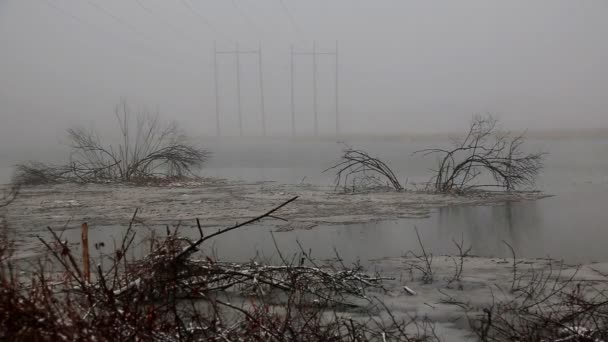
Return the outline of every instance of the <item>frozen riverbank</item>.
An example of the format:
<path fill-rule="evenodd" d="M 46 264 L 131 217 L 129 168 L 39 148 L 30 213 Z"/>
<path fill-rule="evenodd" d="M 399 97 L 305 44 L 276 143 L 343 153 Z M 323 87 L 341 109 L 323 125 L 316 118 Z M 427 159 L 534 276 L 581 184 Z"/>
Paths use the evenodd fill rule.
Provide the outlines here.
<path fill-rule="evenodd" d="M 316 224 L 348 224 L 400 218 L 415 218 L 426 217 L 433 208 L 458 205 L 478 205 L 497 204 L 509 201 L 535 200 L 546 196 L 540 193 L 480 193 L 462 196 L 413 192 L 373 192 L 353 194 L 335 193 L 333 189 L 309 185 L 288 185 L 269 182 L 247 183 L 208 179 L 202 182 L 180 183 L 159 187 L 150 187 L 107 184 L 67 184 L 27 187 L 22 189 L 18 198 L 7 210 L 7 219 L 12 227 L 27 231 L 43 229 L 47 226 L 61 227 L 69 221 L 80 223 L 85 221 L 92 225 L 111 225 L 128 223 L 135 209 L 139 208 L 138 218 L 148 224 L 173 224 L 179 221 L 187 225 L 193 225 L 195 217 L 206 227 L 226 225 L 253 217 L 261 211 L 294 196 L 299 196 L 298 200 L 283 210 L 282 215 L 290 222 L 274 221 L 270 223 L 282 229 L 305 227 Z"/>
<path fill-rule="evenodd" d="M 138 218 L 149 225 L 174 224 L 181 220 L 183 225 L 193 225 L 197 217 L 206 228 L 231 225 L 256 216 L 294 196 L 300 198 L 276 214 L 289 221 L 272 220 L 263 222 L 277 230 L 285 231 L 318 225 L 370 222 L 381 219 L 426 217 L 432 209 L 447 206 L 500 204 L 507 201 L 534 200 L 544 196 L 537 193 L 513 194 L 481 193 L 466 197 L 412 192 L 375 192 L 355 194 L 336 194 L 331 189 L 305 185 L 285 185 L 274 183 L 238 183 L 215 180 L 207 180 L 201 183 L 176 184 L 162 187 L 138 187 L 119 185 L 85 185 L 67 184 L 24 188 L 17 200 L 6 209 L 7 222 L 19 241 L 32 240 L 48 226 L 56 227 L 59 231 L 63 226 L 76 227 L 85 221 L 94 226 L 127 225 L 135 209 L 139 207 Z M 446 341 L 460 341 L 473 338 L 474 333 L 469 324 L 483 324 L 487 310 L 497 310 L 497 302 L 516 306 L 522 299 L 522 293 L 532 288 L 541 289 L 549 294 L 557 288 L 560 295 L 583 283 L 590 294 L 605 286 L 606 280 L 602 273 L 608 270 L 608 265 L 602 264 L 576 266 L 549 259 L 513 259 L 496 258 L 435 256 L 429 266 L 433 274 L 432 281 L 426 280 L 422 271 L 427 266 L 424 261 L 411 256 L 391 257 L 370 260 L 367 269 L 394 279 L 385 282 L 385 290 L 369 294 L 385 303 L 398 320 L 413 317 L 431 322 L 438 337 Z M 360 312 L 346 310 L 343 315 L 361 316 Z M 535 298 L 544 298 L 540 291 Z"/>

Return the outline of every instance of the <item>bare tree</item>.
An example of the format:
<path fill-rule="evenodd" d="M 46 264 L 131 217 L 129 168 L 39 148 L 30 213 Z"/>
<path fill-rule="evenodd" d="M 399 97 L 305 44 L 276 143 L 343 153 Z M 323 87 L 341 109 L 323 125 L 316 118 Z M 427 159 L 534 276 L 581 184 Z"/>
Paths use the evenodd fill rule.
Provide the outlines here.
<path fill-rule="evenodd" d="M 398 191 L 400 191 L 404 189 L 398 180 L 395 174 L 386 163 L 377 158 L 370 156 L 367 152 L 347 146 L 344 151 L 340 162 L 333 166 L 323 171 L 336 170 L 335 183 L 336 190 L 341 187 L 346 191 L 350 188 L 354 191 L 357 189 L 382 186 L 386 186 L 391 187 Z"/>
<path fill-rule="evenodd" d="M 477 188 L 497 187 L 507 191 L 534 186 L 536 178 L 543 167 L 543 159 L 545 154 L 541 152 L 531 153 L 524 152 L 522 148 L 524 141 L 523 134 L 513 135 L 509 132 L 499 131 L 497 127 L 498 120 L 489 115 L 483 116 L 478 115 L 473 117 L 468 133 L 463 140 L 454 142 L 454 147 L 450 149 L 433 148 L 421 150 L 414 153 L 439 156 L 438 168 L 433 170 L 434 174 L 429 183 L 436 192 L 459 192 Z"/>
<path fill-rule="evenodd" d="M 132 181 L 160 177 L 182 177 L 192 175 L 210 156 L 209 152 L 192 143 L 175 122 L 164 123 L 157 114 L 144 110 L 134 115 L 128 104 L 123 100 L 115 109 L 115 116 L 120 137 L 118 144 L 106 144 L 96 131 L 78 127 L 68 129 L 68 136 L 71 152 L 69 165 L 53 166 L 32 162 L 17 165 L 16 180 L 24 184 L 50 183 L 64 181 L 88 182 L 110 180 Z"/>
<path fill-rule="evenodd" d="M 124 100 L 115 107 L 115 114 L 122 141 L 116 145 L 104 145 L 96 132 L 86 130 L 82 128 L 72 128 L 68 130 L 68 136 L 70 140 L 72 149 L 72 162 L 75 166 L 98 171 L 101 177 L 128 181 L 135 177 L 142 178 L 158 175 L 181 176 L 191 174 L 192 170 L 201 166 L 209 156 L 208 152 L 191 144 L 175 122 L 165 123 L 161 122 L 158 114 L 152 114 L 146 111 L 140 112 L 132 123 L 132 111 Z M 136 127 L 132 128 L 134 122 Z"/>

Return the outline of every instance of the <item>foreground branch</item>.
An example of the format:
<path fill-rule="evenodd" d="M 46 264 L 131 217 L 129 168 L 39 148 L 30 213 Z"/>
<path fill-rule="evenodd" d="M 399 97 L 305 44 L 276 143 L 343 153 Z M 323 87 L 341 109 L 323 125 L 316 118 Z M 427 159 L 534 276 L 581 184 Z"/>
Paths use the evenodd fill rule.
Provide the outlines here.
<path fill-rule="evenodd" d="M 0 264 L 0 325 L 0 339 L 51 341 L 57 340 L 114 341 L 118 340 L 177 341 L 404 341 L 433 339 L 432 325 L 414 320 L 401 321 L 389 312 L 390 321 L 384 323 L 370 308 L 387 308 L 367 294 L 369 289 L 382 290 L 383 276 L 364 273 L 360 266 L 347 267 L 319 266 L 305 251 L 291 262 L 284 260 L 277 265 L 262 264 L 253 260 L 243 263 L 223 262 L 207 256 L 197 258 L 194 253 L 209 240 L 266 218 L 277 218 L 277 212 L 294 201 L 295 196 L 259 216 L 205 236 L 197 219 L 200 237 L 192 240 L 178 235 L 177 229 L 162 238 L 152 237 L 151 252 L 143 258 L 131 260 L 128 256 L 134 235 L 131 231 L 135 222 L 135 214 L 123 240 L 114 253 L 102 256 L 90 281 L 80 267 L 76 252 L 50 228 L 51 241 L 41 239 L 59 268 L 59 272 L 53 272 L 41 266 L 29 282 L 12 272 L 3 272 L 13 266 Z M 347 318 L 337 310 L 357 308 L 362 319 Z"/>

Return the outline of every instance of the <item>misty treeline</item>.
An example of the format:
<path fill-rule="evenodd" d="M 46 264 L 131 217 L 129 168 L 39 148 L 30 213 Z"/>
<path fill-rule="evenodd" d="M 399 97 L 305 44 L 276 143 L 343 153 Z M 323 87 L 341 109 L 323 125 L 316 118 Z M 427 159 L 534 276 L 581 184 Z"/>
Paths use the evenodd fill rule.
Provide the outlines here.
<path fill-rule="evenodd" d="M 506 191 L 513 191 L 533 188 L 537 177 L 542 169 L 545 152 L 527 152 L 523 149 L 524 135 L 500 130 L 498 126 L 498 120 L 490 115 L 475 115 L 471 120 L 467 134 L 461 139 L 454 140 L 451 147 L 422 149 L 413 153 L 437 158 L 437 167 L 431 170 L 432 176 L 424 186 L 426 190 L 443 193 L 461 193 L 470 190 L 496 188 Z M 336 188 L 341 188 L 345 191 L 356 191 L 378 187 L 391 188 L 398 191 L 404 190 L 404 186 L 399 181 L 394 172 L 386 163 L 362 150 L 346 147 L 340 162 L 324 171 L 334 170 L 336 172 L 335 181 Z"/>
<path fill-rule="evenodd" d="M 52 165 L 33 161 L 17 164 L 13 184 L 45 184 L 63 182 L 80 182 L 84 183 L 109 181 L 142 182 L 170 178 L 181 178 L 194 176 L 196 170 L 200 168 L 210 155 L 208 151 L 194 143 L 185 135 L 176 122 L 164 122 L 158 114 L 144 109 L 134 113 L 127 101 L 123 100 L 114 108 L 115 128 L 119 136 L 115 143 L 107 143 L 97 131 L 80 127 L 72 127 L 67 130 L 67 138 L 70 149 L 69 163 L 62 165 Z"/>

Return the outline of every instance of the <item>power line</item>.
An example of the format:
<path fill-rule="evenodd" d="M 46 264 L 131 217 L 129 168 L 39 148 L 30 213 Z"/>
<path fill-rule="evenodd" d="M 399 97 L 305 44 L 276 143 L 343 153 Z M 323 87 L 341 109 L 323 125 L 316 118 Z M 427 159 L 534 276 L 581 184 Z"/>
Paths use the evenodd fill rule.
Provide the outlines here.
<path fill-rule="evenodd" d="M 123 20 L 119 17 L 115 15 L 99 5 L 93 2 L 94 1 L 87 0 L 87 3 L 105 14 L 111 18 L 116 22 L 128 28 L 132 31 L 137 34 L 141 34 L 137 29 L 136 27 Z"/>
<path fill-rule="evenodd" d="M 45 2 L 50 8 L 58 13 L 75 21 L 81 24 L 91 27 L 96 30 L 113 38 L 127 43 L 124 39 L 124 36 L 115 34 L 100 27 L 91 23 L 90 21 L 87 21 L 70 12 L 59 6 L 51 0 L 40 0 Z M 161 55 L 153 53 L 154 54 L 145 54 L 146 57 L 153 55 L 161 60 L 162 60 L 163 64 L 170 64 L 166 58 Z M 155 49 L 155 48 L 149 45 L 145 44 L 145 41 L 139 41 L 140 46 L 146 49 L 151 51 Z M 132 45 L 132 42 L 128 42 L 128 44 Z"/>
<path fill-rule="evenodd" d="M 300 27 L 295 20 L 295 19 L 290 12 L 288 8 L 285 4 L 283 0 L 279 0 L 280 6 L 284 14 L 286 15 L 290 22 L 293 29 L 294 29 L 295 33 L 301 37 L 303 36 Z"/>
<path fill-rule="evenodd" d="M 107 31 L 101 29 L 95 25 L 92 24 L 88 21 L 84 20 L 77 16 L 56 5 L 52 0 L 41 0 L 43 1 L 52 9 L 63 15 L 68 17 L 82 24 L 92 27 L 105 33 L 114 36 L 114 34 L 110 33 Z"/>
<path fill-rule="evenodd" d="M 206 17 L 192 6 L 188 1 L 189 0 L 180 0 L 181 4 L 189 11 L 195 16 L 199 18 L 205 26 L 206 26 L 217 36 L 230 42 L 234 41 L 228 37 L 218 30 Z"/>
<path fill-rule="evenodd" d="M 44 1 L 50 7 L 63 15 L 67 16 L 81 23 L 86 25 L 90 25 L 91 24 L 70 13 L 59 7 L 50 0 L 41 0 Z"/>
<path fill-rule="evenodd" d="M 141 2 L 140 0 L 135 0 L 136 3 L 142 8 L 151 14 L 155 15 L 155 13 L 149 8 L 142 3 Z"/>
<path fill-rule="evenodd" d="M 178 34 L 186 38 L 188 38 L 179 29 L 170 22 L 162 19 L 162 17 L 158 16 L 161 20 L 162 24 L 163 24 L 168 27 L 173 31 Z M 149 7 L 143 4 L 144 3 L 140 0 L 135 0 L 135 1 L 139 6 L 140 7 L 147 12 L 152 16 L 156 17 L 157 13 Z"/>
<path fill-rule="evenodd" d="M 257 26 L 258 25 L 255 25 L 248 15 L 246 15 L 238 5 L 237 6 L 236 0 L 231 0 L 232 4 L 235 9 L 239 14 L 247 23 L 251 28 L 259 34 L 261 32 Z"/>

